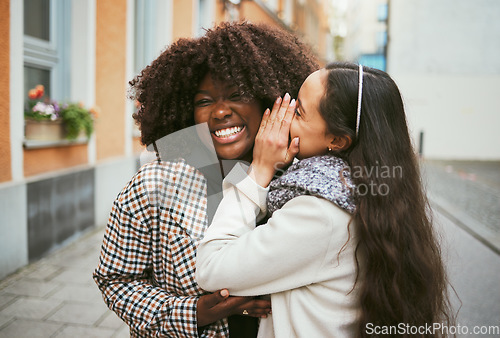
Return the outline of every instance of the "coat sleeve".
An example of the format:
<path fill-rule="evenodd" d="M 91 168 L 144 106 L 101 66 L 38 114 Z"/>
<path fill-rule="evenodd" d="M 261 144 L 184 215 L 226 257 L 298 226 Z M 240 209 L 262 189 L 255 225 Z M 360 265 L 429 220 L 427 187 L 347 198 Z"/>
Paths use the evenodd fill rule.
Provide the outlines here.
<path fill-rule="evenodd" d="M 151 226 L 151 219 L 130 209 L 130 205 L 137 205 L 141 212 L 147 209 L 146 205 L 139 200 L 144 196 L 138 193 L 131 195 L 138 196 L 136 200 L 121 201 L 119 197 L 114 203 L 107 225 L 98 266 L 94 272 L 93 277 L 102 294 L 107 306 L 129 325 L 130 329 L 134 336 L 145 337 L 153 336 L 158 337 L 198 337 L 197 316 L 197 306 L 198 296 L 188 296 L 168 291 L 162 288 L 154 281 L 152 255 L 154 249 Z M 201 336 L 206 337 L 216 336 L 216 332 L 223 330 L 220 321 L 212 325 L 207 326 Z M 130 186 L 138 186 L 137 182 L 132 181 Z"/>
<path fill-rule="evenodd" d="M 229 175 L 225 181 L 224 197 L 219 207 L 212 223 L 198 249 L 196 277 L 200 286 L 208 290 L 228 288 L 231 294 L 244 296 L 259 295 L 284 291 L 321 281 L 321 269 L 327 259 L 334 230 L 329 214 L 334 208 L 330 202 L 314 196 L 301 196 L 293 199 L 284 205 L 282 209 L 276 211 L 266 224 L 256 227 L 254 222 L 249 221 L 250 214 L 257 215 L 262 212 L 261 197 L 254 198 L 265 192 L 259 190 L 259 186 L 249 178 L 247 180 Z"/>

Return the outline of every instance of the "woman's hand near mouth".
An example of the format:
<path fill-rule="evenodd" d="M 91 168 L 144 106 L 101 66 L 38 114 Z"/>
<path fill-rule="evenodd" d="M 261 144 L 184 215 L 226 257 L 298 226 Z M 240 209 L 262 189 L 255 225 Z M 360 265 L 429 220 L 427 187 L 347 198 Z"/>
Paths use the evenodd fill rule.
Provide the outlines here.
<path fill-rule="evenodd" d="M 289 146 L 289 135 L 290 125 L 294 115 L 295 105 L 295 100 L 290 101 L 290 96 L 287 92 L 283 99 L 279 98 L 275 101 L 272 111 L 266 110 L 262 119 L 261 125 L 256 137 L 253 153 L 253 160 L 248 173 L 260 186 L 267 187 L 277 170 L 286 166 L 291 162 L 299 150 L 299 142 L 298 138 L 293 139 Z"/>

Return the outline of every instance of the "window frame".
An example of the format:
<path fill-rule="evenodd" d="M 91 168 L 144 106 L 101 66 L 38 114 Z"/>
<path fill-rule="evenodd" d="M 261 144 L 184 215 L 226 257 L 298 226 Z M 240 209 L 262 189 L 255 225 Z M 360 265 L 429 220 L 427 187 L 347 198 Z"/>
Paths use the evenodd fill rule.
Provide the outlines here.
<path fill-rule="evenodd" d="M 70 23 L 71 13 L 71 1 L 64 1 L 50 0 L 49 19 L 49 41 L 31 36 L 23 34 L 23 67 L 26 66 L 50 71 L 50 91 L 51 99 L 58 100 L 62 100 L 69 99 L 70 91 L 70 41 L 71 27 Z"/>
<path fill-rule="evenodd" d="M 134 46 L 135 44 L 133 60 L 134 73 L 138 74 L 149 64 L 154 60 L 154 46 L 156 34 L 155 26 L 156 28 L 156 0 L 134 0 L 134 7 L 135 11 L 134 16 Z"/>

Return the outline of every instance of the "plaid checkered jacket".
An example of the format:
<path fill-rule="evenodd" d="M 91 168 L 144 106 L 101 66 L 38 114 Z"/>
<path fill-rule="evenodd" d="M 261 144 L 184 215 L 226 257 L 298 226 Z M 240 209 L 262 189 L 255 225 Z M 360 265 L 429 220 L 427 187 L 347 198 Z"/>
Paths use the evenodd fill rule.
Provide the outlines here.
<path fill-rule="evenodd" d="M 131 337 L 198 337 L 196 314 L 197 299 L 205 293 L 195 282 L 195 269 L 196 247 L 208 226 L 206 211 L 207 203 L 205 178 L 200 172 L 183 162 L 176 163 L 156 161 L 143 166 L 116 198 L 109 219 L 104 237 L 99 264 L 93 276 L 108 306 L 112 310 L 129 325 Z M 201 337 L 229 337 L 227 320 L 223 319 L 207 327 L 200 333 Z"/>

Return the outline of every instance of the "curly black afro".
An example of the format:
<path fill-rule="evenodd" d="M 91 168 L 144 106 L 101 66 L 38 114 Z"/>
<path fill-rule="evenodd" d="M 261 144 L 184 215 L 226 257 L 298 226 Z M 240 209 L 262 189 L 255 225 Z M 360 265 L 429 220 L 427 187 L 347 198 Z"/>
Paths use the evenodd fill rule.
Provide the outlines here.
<path fill-rule="evenodd" d="M 190 126 L 194 125 L 194 96 L 200 82 L 209 71 L 216 79 L 226 81 L 238 87 L 242 96 L 247 99 L 258 99 L 264 108 L 271 107 L 274 100 L 288 92 L 296 98 L 300 86 L 308 75 L 318 69 L 317 61 L 307 46 L 291 33 L 264 24 L 240 23 L 224 23 L 206 32 L 203 37 L 188 39 L 182 38 L 171 45 L 155 60 L 130 82 L 131 88 L 131 98 L 136 100 L 139 107 L 134 117 L 141 130 L 141 141 L 145 146 L 166 135 Z"/>

